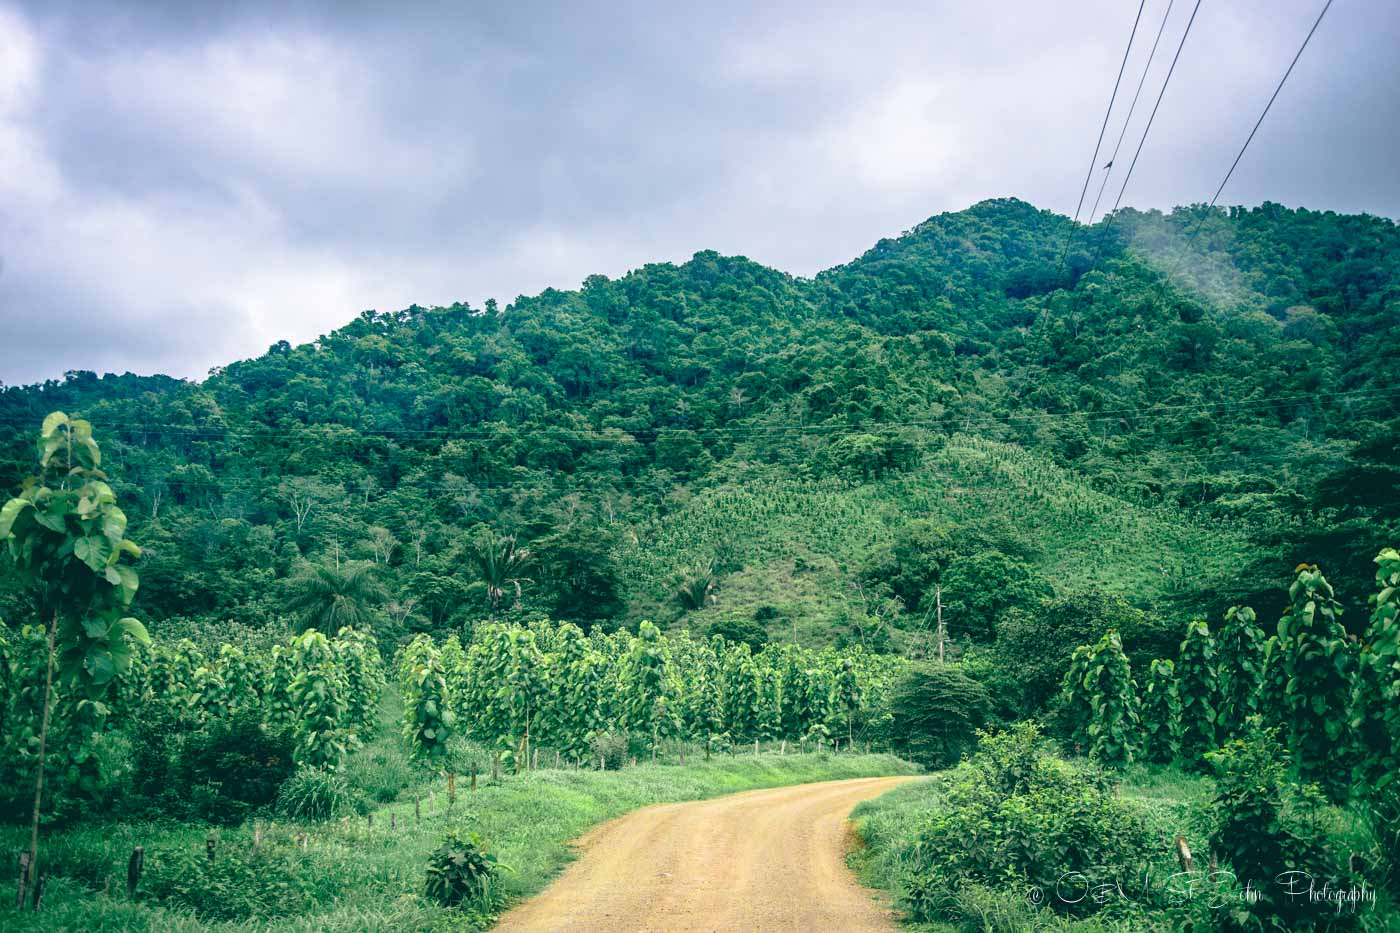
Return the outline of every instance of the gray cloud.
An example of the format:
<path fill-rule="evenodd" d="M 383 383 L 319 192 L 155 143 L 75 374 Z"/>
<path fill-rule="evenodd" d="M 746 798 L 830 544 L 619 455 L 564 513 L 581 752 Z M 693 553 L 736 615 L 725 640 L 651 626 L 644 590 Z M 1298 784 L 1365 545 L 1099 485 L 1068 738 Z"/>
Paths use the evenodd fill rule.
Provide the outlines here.
<path fill-rule="evenodd" d="M 709 4 L 412 5 L 20 3 L 0 6 L 0 378 L 11 384 L 55 376 L 72 367 L 200 376 L 208 367 L 259 352 L 278 339 L 307 340 L 338 326 L 361 309 L 512 297 L 714 247 L 806 275 L 842 261 L 934 213 L 1009 194 L 1070 214 L 1136 5 L 1124 0 L 1058 4 Z M 1348 0 L 1331 11 L 1223 197 L 1400 216 L 1400 175 L 1392 166 L 1400 135 L 1400 7 L 1385 0 Z M 1124 203 L 1161 208 L 1208 199 L 1317 11 L 1317 0 L 1205 1 Z M 1178 2 L 1134 124 L 1140 127 L 1191 4 Z M 1142 31 L 1150 38 L 1167 0 L 1148 0 Z M 1136 82 L 1148 42 L 1140 40 L 1124 84 Z M 1124 163 L 1140 131 L 1130 126 Z"/>

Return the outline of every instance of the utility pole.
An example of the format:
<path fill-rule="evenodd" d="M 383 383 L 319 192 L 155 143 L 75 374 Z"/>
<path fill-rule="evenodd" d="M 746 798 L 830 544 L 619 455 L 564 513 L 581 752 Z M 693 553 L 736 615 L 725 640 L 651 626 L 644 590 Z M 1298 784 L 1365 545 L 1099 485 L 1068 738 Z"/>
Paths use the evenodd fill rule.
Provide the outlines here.
<path fill-rule="evenodd" d="M 941 585 L 936 585 L 937 640 L 938 654 L 938 659 L 940 664 L 944 663 L 944 653 L 945 633 L 942 615 L 941 592 Z"/>

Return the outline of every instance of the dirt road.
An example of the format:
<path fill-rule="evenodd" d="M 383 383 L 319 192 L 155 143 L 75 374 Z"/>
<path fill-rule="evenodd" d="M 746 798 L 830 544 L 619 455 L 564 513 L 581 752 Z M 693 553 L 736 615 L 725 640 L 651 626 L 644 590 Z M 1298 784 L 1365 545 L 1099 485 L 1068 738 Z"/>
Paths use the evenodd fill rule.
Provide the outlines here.
<path fill-rule="evenodd" d="M 582 855 L 543 893 L 504 915 L 497 929 L 503 931 L 841 931 L 845 933 L 895 930 L 891 916 L 857 883 L 844 863 L 848 842 L 847 815 L 858 802 L 877 796 L 911 777 L 894 777 L 835 781 L 747 792 L 710 800 L 647 807 L 598 828 L 581 840 Z"/>

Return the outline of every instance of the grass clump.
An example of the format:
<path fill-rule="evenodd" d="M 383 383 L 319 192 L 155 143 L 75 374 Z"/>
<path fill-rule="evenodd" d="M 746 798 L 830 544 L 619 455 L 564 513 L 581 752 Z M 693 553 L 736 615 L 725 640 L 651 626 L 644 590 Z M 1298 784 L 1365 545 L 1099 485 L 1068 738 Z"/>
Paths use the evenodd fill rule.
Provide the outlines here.
<path fill-rule="evenodd" d="M 304 766 L 297 769 L 280 787 L 277 798 L 277 812 L 290 819 L 305 821 L 321 821 L 365 811 L 366 807 L 363 798 L 353 789 L 343 775 L 315 767 Z"/>

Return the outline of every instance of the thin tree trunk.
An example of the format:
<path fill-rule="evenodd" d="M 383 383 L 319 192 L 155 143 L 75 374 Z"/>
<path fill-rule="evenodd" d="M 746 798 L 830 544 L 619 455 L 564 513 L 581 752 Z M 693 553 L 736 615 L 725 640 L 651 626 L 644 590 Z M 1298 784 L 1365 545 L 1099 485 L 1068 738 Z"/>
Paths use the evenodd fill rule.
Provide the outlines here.
<path fill-rule="evenodd" d="M 28 878 L 38 878 L 37 850 L 42 798 L 44 785 L 47 745 L 47 739 L 52 701 L 52 682 L 55 650 L 56 630 L 59 619 L 57 609 L 55 609 L 47 634 L 47 660 L 44 701 L 41 719 L 40 743 L 31 824 L 29 856 Z"/>

